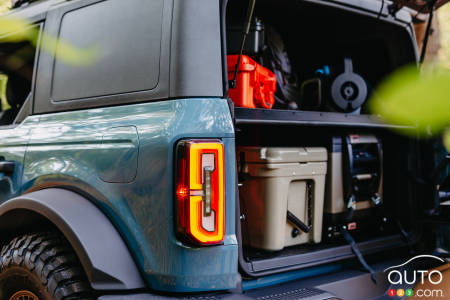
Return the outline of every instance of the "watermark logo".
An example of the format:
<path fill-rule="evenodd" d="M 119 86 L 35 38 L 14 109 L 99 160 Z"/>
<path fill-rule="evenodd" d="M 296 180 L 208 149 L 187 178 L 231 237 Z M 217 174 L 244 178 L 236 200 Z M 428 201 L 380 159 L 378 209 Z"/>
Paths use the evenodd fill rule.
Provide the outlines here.
<path fill-rule="evenodd" d="M 399 289 L 392 288 L 388 290 L 388 295 L 391 297 L 410 297 L 415 296 L 419 298 L 427 298 L 431 299 L 444 298 L 444 292 L 439 287 L 443 279 L 443 274 L 438 270 L 414 270 L 403 268 L 412 262 L 418 259 L 433 259 L 442 263 L 446 262 L 442 258 L 431 255 L 419 255 L 400 265 L 390 267 L 384 270 L 387 276 L 389 283 L 394 287 L 399 285 Z M 406 285 L 416 285 L 420 285 L 415 290 L 411 289 L 406 289 L 400 288 Z"/>

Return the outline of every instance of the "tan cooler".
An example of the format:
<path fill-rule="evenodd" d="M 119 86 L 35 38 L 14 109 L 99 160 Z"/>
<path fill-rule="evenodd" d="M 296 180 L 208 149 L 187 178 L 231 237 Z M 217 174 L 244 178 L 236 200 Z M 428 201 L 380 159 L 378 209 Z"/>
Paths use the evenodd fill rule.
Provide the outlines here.
<path fill-rule="evenodd" d="M 239 189 L 242 212 L 245 216 L 242 228 L 244 244 L 257 248 L 272 251 L 280 250 L 287 246 L 309 243 L 317 243 L 321 242 L 325 179 L 327 168 L 327 148 L 312 148 L 238 147 L 238 157 L 241 185 Z M 307 234 L 298 223 L 293 222 L 293 218 L 298 220 L 310 229 Z"/>

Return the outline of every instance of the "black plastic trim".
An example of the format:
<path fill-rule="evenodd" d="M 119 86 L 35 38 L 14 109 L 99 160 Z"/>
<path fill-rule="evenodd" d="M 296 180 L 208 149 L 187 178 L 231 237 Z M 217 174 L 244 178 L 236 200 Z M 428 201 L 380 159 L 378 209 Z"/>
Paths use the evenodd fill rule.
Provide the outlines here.
<path fill-rule="evenodd" d="M 263 125 L 303 125 L 326 126 L 336 126 L 358 128 L 385 128 L 408 129 L 414 129 L 414 127 L 402 125 L 394 125 L 383 123 L 381 119 L 372 115 L 363 115 L 349 114 L 330 112 L 305 111 L 285 110 L 263 109 L 247 108 L 236 107 L 235 110 L 236 125 L 252 124 Z"/>
<path fill-rule="evenodd" d="M 0 206 L 0 234 L 6 230 L 14 230 L 8 222 L 1 222 L 7 215 L 18 211 L 30 211 L 40 215 L 55 225 L 64 235 L 70 243 L 79 258 L 93 288 L 97 290 L 125 290 L 145 288 L 145 285 L 126 245 L 118 232 L 104 214 L 88 200 L 74 192 L 57 188 L 52 188 L 30 193 L 7 201 Z M 22 223 L 17 222 L 17 227 Z M 28 229 L 35 230 L 33 227 Z"/>
<path fill-rule="evenodd" d="M 287 256 L 248 262 L 252 269 L 252 272 L 248 275 L 257 276 L 261 276 L 288 271 L 325 264 L 355 257 L 350 246 L 348 245 L 344 245 L 316 251 L 310 253 Z M 400 235 L 394 235 L 386 237 L 380 238 L 358 243 L 358 246 L 362 254 L 365 255 L 407 246 Z"/>
<path fill-rule="evenodd" d="M 222 53 L 222 57 L 223 89 L 223 97 L 226 98 L 228 97 L 228 91 L 229 87 L 228 76 L 227 54 L 226 30 L 226 13 L 228 2 L 228 0 L 221 0 L 221 33 Z"/>
<path fill-rule="evenodd" d="M 125 295 L 106 295 L 99 298 L 99 300 L 166 300 L 179 299 L 202 300 L 248 300 L 255 299 L 259 300 L 263 299 L 282 300 L 280 299 L 303 300 L 321 300 L 332 299 L 337 300 L 334 294 L 327 291 L 316 288 L 304 287 L 299 287 L 299 282 L 294 282 L 275 286 L 258 289 L 242 293 L 218 293 L 198 294 L 168 295 L 157 295 L 144 293 Z"/>
<path fill-rule="evenodd" d="M 388 22 L 399 25 L 405 25 L 410 23 L 412 18 L 410 16 L 406 17 L 407 9 L 400 9 L 393 17 L 389 12 L 388 5 L 384 5 L 383 3 L 375 1 L 367 1 L 363 2 L 356 0 L 305 0 L 306 2 L 313 3 L 318 5 L 322 5 L 339 9 L 363 15 L 369 16 Z"/>
<path fill-rule="evenodd" d="M 170 300 L 181 299 L 186 300 L 184 299 L 197 300 L 248 300 L 255 299 L 246 296 L 242 294 L 230 294 L 232 293 L 224 294 L 198 294 L 200 295 L 187 294 L 176 296 L 177 295 L 167 296 L 144 293 L 138 293 L 140 294 L 120 295 L 106 295 L 98 298 L 98 300 Z"/>
<path fill-rule="evenodd" d="M 197 96 L 223 97 L 223 82 L 224 80 L 222 56 L 223 46 L 221 36 L 221 1 L 217 0 L 173 0 L 173 9 L 170 52 L 170 83 L 169 96 L 174 97 Z"/>
<path fill-rule="evenodd" d="M 251 263 L 244 258 L 244 254 L 242 232 L 241 220 L 240 216 L 241 216 L 240 204 L 239 191 L 239 187 L 237 187 L 236 190 L 236 234 L 238 242 L 238 259 L 240 272 L 247 276 L 251 277 L 253 276 L 253 272 L 252 268 Z M 236 174 L 236 178 L 238 178 L 238 174 Z"/>

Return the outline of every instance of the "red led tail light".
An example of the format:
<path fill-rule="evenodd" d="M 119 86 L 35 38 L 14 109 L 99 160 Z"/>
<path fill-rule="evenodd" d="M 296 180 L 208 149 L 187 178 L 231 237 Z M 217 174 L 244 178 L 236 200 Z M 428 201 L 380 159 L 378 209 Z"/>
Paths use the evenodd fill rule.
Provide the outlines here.
<path fill-rule="evenodd" d="M 176 227 L 178 236 L 183 239 L 188 240 L 196 244 L 205 245 L 218 244 L 222 242 L 224 237 L 225 217 L 225 193 L 224 148 L 222 143 L 218 140 L 184 140 L 178 143 L 176 151 L 177 152 L 176 187 Z"/>

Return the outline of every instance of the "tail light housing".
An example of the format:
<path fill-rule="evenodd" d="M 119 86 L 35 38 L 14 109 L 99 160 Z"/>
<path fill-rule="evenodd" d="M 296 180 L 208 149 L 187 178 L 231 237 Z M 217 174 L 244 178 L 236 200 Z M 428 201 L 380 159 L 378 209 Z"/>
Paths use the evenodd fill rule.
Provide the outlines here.
<path fill-rule="evenodd" d="M 212 245 L 222 243 L 224 238 L 225 216 L 225 181 L 224 158 L 224 147 L 220 140 L 183 140 L 178 143 L 176 151 L 177 162 L 176 177 L 176 228 L 178 237 L 183 240 L 187 240 L 198 245 Z"/>

